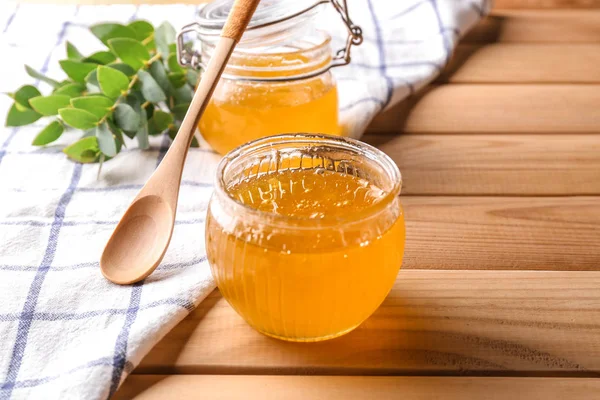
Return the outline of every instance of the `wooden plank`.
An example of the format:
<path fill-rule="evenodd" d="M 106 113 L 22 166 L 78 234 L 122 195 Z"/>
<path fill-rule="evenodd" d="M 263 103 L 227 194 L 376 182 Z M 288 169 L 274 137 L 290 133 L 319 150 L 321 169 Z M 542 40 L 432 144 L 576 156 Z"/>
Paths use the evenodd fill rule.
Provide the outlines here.
<path fill-rule="evenodd" d="M 600 43 L 600 10 L 559 10 L 527 11 L 521 10 L 517 11 L 497 10 L 483 20 L 466 35 L 462 42 L 490 42 L 519 43 L 533 42 L 542 43 Z"/>
<path fill-rule="evenodd" d="M 600 379 L 562 378 L 482 378 L 460 377 L 365 377 L 319 376 L 248 376 L 192 375 L 169 376 L 159 375 L 132 375 L 125 382 L 113 399 L 161 400 L 170 398 L 185 399 L 209 398 L 213 400 L 232 400 L 245 399 L 251 396 L 263 400 L 280 399 L 295 400 L 318 399 L 396 399 L 400 396 L 409 399 L 459 399 L 470 398 L 484 400 L 504 400 L 508 398 L 516 400 L 545 399 L 577 399 L 590 398 L 600 392 Z"/>
<path fill-rule="evenodd" d="M 18 3 L 41 4 L 69 4 L 92 5 L 128 4 L 140 5 L 155 4 L 172 4 L 174 1 L 164 0 L 17 0 Z M 177 0 L 177 4 L 199 4 L 208 2 L 211 0 Z M 190 16 L 190 21 L 193 21 L 193 16 Z"/>
<path fill-rule="evenodd" d="M 406 252 L 403 267 L 408 268 L 433 269 L 473 269 L 556 270 L 600 270 L 600 197 L 526 198 L 488 198 L 466 197 L 459 198 L 405 197 L 402 201 L 405 209 L 407 232 Z"/>
<path fill-rule="evenodd" d="M 463 133 L 468 132 L 487 133 L 563 133 L 600 132 L 600 85 L 574 85 L 560 84 L 552 85 L 479 84 L 475 85 L 448 85 L 432 86 L 421 93 L 402 102 L 376 117 L 369 128 L 369 132 L 449 133 Z"/>
<path fill-rule="evenodd" d="M 414 195 L 571 195 L 580 194 L 595 195 L 600 194 L 600 135 L 584 134 L 530 135 L 472 134 L 458 135 L 454 134 L 438 135 L 429 134 L 397 135 L 372 134 L 364 136 L 364 140 L 380 148 L 395 160 L 403 175 L 403 194 Z"/>
<path fill-rule="evenodd" d="M 583 8 L 585 9 L 590 8 L 600 8 L 600 0 L 494 0 L 494 7 L 497 9 L 517 9 L 521 8 L 530 9 L 553 9 L 558 8 L 562 9 Z"/>
<path fill-rule="evenodd" d="M 438 83 L 447 82 L 458 83 L 600 83 L 600 44 L 501 44 L 474 45 L 464 44 L 458 46 L 450 63 L 438 80 Z"/>
<path fill-rule="evenodd" d="M 365 323 L 349 334 L 334 340 L 313 344 L 289 343 L 263 336 L 248 326 L 216 291 L 159 342 L 142 361 L 134 373 L 147 374 L 199 373 L 204 374 L 277 374 L 380 375 L 514 375 L 598 377 L 600 372 L 600 272 L 496 271 L 442 271 L 400 270 L 396 284 L 383 304 Z"/>

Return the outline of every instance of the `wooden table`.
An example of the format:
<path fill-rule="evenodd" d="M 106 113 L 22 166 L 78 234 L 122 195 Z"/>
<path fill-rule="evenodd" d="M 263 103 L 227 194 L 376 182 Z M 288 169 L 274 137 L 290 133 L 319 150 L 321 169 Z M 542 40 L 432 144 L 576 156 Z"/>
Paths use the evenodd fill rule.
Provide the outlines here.
<path fill-rule="evenodd" d="M 464 39 L 448 69 L 429 90 L 376 119 L 366 140 L 379 146 L 398 162 L 405 180 L 403 195 L 408 229 L 405 260 L 394 288 L 379 310 L 353 333 L 333 341 L 314 344 L 289 344 L 265 337 L 248 327 L 216 291 L 149 352 L 118 393 L 117 398 L 246 398 L 271 399 L 354 398 L 463 398 L 486 399 L 515 398 L 600 398 L 600 139 L 600 10 L 507 10 L 500 7 L 600 7 L 598 0 L 497 0 L 499 9 Z"/>

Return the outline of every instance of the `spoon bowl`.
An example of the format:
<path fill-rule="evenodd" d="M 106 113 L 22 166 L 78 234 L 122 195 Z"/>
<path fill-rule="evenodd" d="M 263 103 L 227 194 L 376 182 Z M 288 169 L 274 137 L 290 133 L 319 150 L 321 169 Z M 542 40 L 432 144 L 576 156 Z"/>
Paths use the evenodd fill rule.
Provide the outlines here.
<path fill-rule="evenodd" d="M 148 195 L 134 201 L 121 220 L 110 238 L 100 261 L 103 275 L 112 282 L 119 284 L 129 284 L 145 278 L 158 266 L 163 257 L 172 236 L 174 221 L 173 222 L 174 213 L 169 205 L 163 198 L 156 195 Z"/>

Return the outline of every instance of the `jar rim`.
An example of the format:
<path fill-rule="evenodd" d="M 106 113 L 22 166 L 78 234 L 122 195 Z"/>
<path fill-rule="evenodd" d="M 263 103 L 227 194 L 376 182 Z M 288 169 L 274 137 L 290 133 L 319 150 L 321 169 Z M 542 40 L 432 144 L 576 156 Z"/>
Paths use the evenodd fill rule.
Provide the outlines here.
<path fill-rule="evenodd" d="M 222 158 L 217 167 L 215 191 L 218 196 L 230 206 L 246 215 L 256 217 L 270 225 L 281 225 L 285 226 L 296 225 L 295 228 L 304 228 L 311 229 L 347 225 L 375 217 L 381 212 L 387 209 L 401 192 L 402 182 L 401 172 L 396 164 L 387 154 L 373 146 L 352 138 L 322 134 L 304 133 L 288 133 L 260 138 L 244 144 L 229 152 Z M 366 156 L 369 160 L 376 163 L 383 168 L 391 185 L 391 189 L 377 202 L 362 210 L 343 217 L 328 219 L 317 219 L 306 217 L 291 216 L 258 210 L 241 202 L 229 193 L 225 179 L 226 170 L 234 161 L 258 151 L 268 149 L 279 144 L 291 144 L 289 143 L 304 144 L 311 146 L 330 146 L 354 152 L 358 155 Z"/>

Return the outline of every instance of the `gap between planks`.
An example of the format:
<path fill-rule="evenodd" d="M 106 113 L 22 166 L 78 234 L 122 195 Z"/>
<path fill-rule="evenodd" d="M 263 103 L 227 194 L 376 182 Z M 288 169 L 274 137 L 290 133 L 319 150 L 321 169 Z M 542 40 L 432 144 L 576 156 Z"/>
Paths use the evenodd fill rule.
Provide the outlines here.
<path fill-rule="evenodd" d="M 226 400 L 255 398 L 263 400 L 284 399 L 292 400 L 319 399 L 396 399 L 400 398 L 415 399 L 459 399 L 470 398 L 484 400 L 503 400 L 508 398 L 517 400 L 544 399 L 575 399 L 590 398 L 600 392 L 600 379 L 551 378 L 481 378 L 459 377 L 364 377 L 300 376 L 240 376 L 194 375 L 167 376 L 155 375 L 131 375 L 116 394 L 114 400 L 127 399 L 147 400 L 173 398 L 182 399 L 196 399 L 200 396 L 216 400 Z"/>
<path fill-rule="evenodd" d="M 423 375 L 454 375 L 599 377 L 600 371 L 600 272 L 502 271 L 451 271 L 401 270 L 394 287 L 380 308 L 355 331 L 338 339 L 313 344 L 287 343 L 263 336 L 248 326 L 216 291 L 157 344 L 133 372 L 139 374 L 218 374 Z"/>

